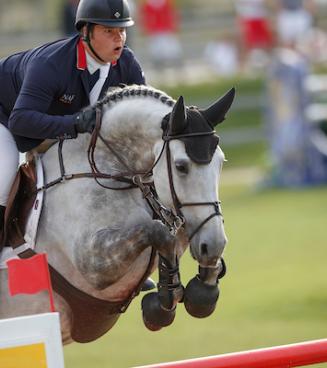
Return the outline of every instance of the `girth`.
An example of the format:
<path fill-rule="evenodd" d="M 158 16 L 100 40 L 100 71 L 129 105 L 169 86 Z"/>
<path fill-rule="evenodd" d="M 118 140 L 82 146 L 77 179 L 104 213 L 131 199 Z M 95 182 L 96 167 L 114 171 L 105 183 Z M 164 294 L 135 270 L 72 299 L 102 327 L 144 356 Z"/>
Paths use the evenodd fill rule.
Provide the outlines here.
<path fill-rule="evenodd" d="M 152 249 L 151 257 L 146 271 L 138 285 L 135 289 L 124 301 L 118 302 L 106 301 L 92 296 L 76 288 L 69 282 L 57 271 L 50 265 L 49 266 L 52 285 L 55 292 L 61 296 L 69 306 L 71 310 L 71 337 L 76 342 L 85 343 L 94 341 L 108 332 L 118 319 L 120 314 L 125 312 L 132 301 L 140 292 L 144 282 L 150 273 L 151 268 L 153 267 L 156 252 Z M 31 249 L 29 249 L 19 254 L 19 257 L 23 259 L 32 257 L 37 253 Z"/>

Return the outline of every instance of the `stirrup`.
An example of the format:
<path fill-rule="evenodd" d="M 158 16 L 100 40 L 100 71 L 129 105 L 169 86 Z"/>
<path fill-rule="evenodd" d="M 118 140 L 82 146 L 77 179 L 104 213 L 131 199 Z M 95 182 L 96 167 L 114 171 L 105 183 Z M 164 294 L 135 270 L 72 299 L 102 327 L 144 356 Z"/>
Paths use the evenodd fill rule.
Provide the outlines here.
<path fill-rule="evenodd" d="M 142 292 L 152 290 L 156 288 L 156 284 L 151 278 L 147 278 L 144 282 L 141 289 Z"/>

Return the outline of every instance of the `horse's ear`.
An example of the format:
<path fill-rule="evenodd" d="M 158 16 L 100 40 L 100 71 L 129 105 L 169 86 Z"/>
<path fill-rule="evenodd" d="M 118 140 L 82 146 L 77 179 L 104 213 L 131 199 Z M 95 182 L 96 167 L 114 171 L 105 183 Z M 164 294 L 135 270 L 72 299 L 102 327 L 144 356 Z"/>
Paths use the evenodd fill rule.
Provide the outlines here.
<path fill-rule="evenodd" d="M 230 90 L 222 97 L 217 101 L 210 106 L 205 110 L 199 110 L 202 114 L 212 126 L 215 126 L 220 123 L 224 121 L 226 113 L 227 113 L 231 106 L 233 102 L 235 95 L 235 89 L 234 87 Z"/>
<path fill-rule="evenodd" d="M 187 122 L 187 117 L 186 110 L 183 97 L 181 95 L 173 107 L 173 108 L 170 119 L 170 133 L 171 135 L 175 135 L 179 134 L 185 129 Z"/>

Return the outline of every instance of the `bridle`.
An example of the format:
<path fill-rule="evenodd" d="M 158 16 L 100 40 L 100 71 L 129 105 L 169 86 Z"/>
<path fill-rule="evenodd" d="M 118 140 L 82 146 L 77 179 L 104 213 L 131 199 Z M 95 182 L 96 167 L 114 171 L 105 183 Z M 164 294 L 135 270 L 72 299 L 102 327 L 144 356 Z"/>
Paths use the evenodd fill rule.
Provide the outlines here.
<path fill-rule="evenodd" d="M 213 206 L 214 210 L 213 213 L 203 220 L 189 236 L 189 242 L 201 228 L 215 216 L 222 216 L 222 212 L 220 206 L 220 202 L 215 201 L 211 202 L 186 202 L 182 203 L 179 199 L 176 192 L 173 179 L 173 172 L 171 162 L 171 157 L 170 142 L 176 139 L 214 135 L 215 131 L 188 133 L 189 134 L 171 135 L 165 130 L 162 137 L 164 142 L 160 153 L 151 168 L 145 172 L 136 172 L 130 168 L 128 164 L 113 147 L 112 143 L 101 135 L 102 115 L 103 102 L 99 101 L 96 106 L 96 123 L 90 141 L 88 149 L 88 159 L 92 173 L 86 173 L 66 174 L 62 151 L 64 139 L 59 141 L 58 150 L 59 163 L 61 176 L 37 190 L 45 190 L 55 185 L 69 180 L 81 178 L 92 178 L 103 188 L 114 190 L 123 190 L 139 188 L 153 212 L 155 218 L 159 219 L 168 227 L 171 234 L 175 236 L 181 227 L 185 226 L 185 218 L 182 212 L 182 207 L 201 206 Z M 169 184 L 174 210 L 166 208 L 159 200 L 153 181 L 150 182 L 145 179 L 152 176 L 153 170 L 162 156 L 166 147 L 166 156 Z M 101 172 L 98 168 L 95 161 L 95 152 L 98 140 L 101 140 L 106 147 L 127 171 L 116 174 L 109 174 Z M 128 184 L 123 187 L 115 187 L 103 184 L 100 179 L 109 179 Z M 167 115 L 163 119 L 167 119 Z"/>
<path fill-rule="evenodd" d="M 202 221 L 189 236 L 189 241 L 193 238 L 196 233 L 208 222 L 215 216 L 222 216 L 222 214 L 220 206 L 220 202 L 215 201 L 211 202 L 186 202 L 182 203 L 178 197 L 174 186 L 172 165 L 171 162 L 171 157 L 170 142 L 175 139 L 178 139 L 190 137 L 198 137 L 202 136 L 215 135 L 215 130 L 205 132 L 191 133 L 176 135 L 171 135 L 164 133 L 163 137 L 164 143 L 164 147 L 166 144 L 166 158 L 170 190 L 172 198 L 175 211 L 178 216 L 183 219 L 183 224 L 185 221 L 184 216 L 181 209 L 184 207 L 199 206 L 214 206 L 214 212 Z"/>

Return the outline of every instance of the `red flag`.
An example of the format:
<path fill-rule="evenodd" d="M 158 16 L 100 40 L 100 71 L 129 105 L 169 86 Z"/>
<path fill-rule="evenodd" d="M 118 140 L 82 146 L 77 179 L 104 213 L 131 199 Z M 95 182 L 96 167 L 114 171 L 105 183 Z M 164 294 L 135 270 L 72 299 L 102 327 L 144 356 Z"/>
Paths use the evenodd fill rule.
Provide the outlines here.
<path fill-rule="evenodd" d="M 9 291 L 12 296 L 20 293 L 29 294 L 34 294 L 47 289 L 49 293 L 51 311 L 54 312 L 53 295 L 46 253 L 41 253 L 27 259 L 14 259 L 7 261 L 8 271 Z"/>

